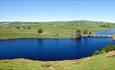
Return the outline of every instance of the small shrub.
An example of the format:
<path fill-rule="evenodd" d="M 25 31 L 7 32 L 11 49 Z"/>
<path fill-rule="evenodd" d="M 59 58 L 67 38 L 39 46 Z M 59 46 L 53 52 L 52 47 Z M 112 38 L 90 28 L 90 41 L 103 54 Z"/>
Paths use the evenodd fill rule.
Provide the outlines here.
<path fill-rule="evenodd" d="M 88 30 L 86 28 L 83 32 L 83 34 L 88 34 Z"/>
<path fill-rule="evenodd" d="M 81 30 L 76 30 L 75 34 L 76 38 L 80 38 L 81 36 Z"/>
<path fill-rule="evenodd" d="M 42 29 L 38 29 L 38 33 L 43 33 L 43 30 Z"/>
<path fill-rule="evenodd" d="M 103 49 L 99 52 L 102 53 L 106 53 L 106 51 L 107 50 Z"/>
<path fill-rule="evenodd" d="M 111 45 L 109 45 L 105 48 L 102 49 L 107 52 L 114 50 L 115 50 L 115 46 Z"/>
<path fill-rule="evenodd" d="M 101 50 L 102 51 L 97 50 L 93 52 L 93 55 L 96 55 L 104 53 L 115 50 L 115 46 L 114 46 L 110 44 L 111 45 L 109 45 Z"/>
<path fill-rule="evenodd" d="M 93 55 L 97 55 L 101 53 L 99 50 L 97 50 L 93 52 Z"/>
<path fill-rule="evenodd" d="M 93 34 L 91 33 L 93 32 L 89 32 L 89 35 Z"/>
<path fill-rule="evenodd" d="M 16 29 L 20 29 L 20 27 L 16 27 Z"/>
<path fill-rule="evenodd" d="M 27 27 L 27 29 L 31 29 L 31 27 Z"/>
<path fill-rule="evenodd" d="M 106 24 L 102 24 L 102 25 L 99 26 L 102 27 L 108 27 L 109 29 L 110 25 Z"/>

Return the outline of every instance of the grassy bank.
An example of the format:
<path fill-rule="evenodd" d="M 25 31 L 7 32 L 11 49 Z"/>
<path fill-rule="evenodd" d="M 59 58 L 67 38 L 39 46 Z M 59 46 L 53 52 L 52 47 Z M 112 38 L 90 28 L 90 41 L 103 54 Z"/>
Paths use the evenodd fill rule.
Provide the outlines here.
<path fill-rule="evenodd" d="M 22 59 L 6 60 L 0 60 L 0 70 L 115 70 L 115 58 L 114 56 L 110 57 L 107 57 L 106 54 L 102 54 L 94 56 L 86 58 L 85 58 L 78 60 L 73 60 L 57 61 L 46 61 L 48 62 L 40 61 L 34 61 L 26 59 Z"/>
<path fill-rule="evenodd" d="M 92 34 L 95 34 L 95 32 L 100 31 L 111 29 L 115 29 L 115 25 L 111 23 L 107 24 L 103 23 L 104 22 L 100 22 L 84 21 L 69 21 L 65 22 L 3 22 L 5 23 L 1 22 L 0 25 L 0 39 L 8 39 L 23 38 L 73 38 L 75 36 L 75 32 L 76 30 L 80 30 L 83 34 L 84 30 L 86 30 Z M 42 32 L 40 34 L 39 31 L 41 28 Z"/>

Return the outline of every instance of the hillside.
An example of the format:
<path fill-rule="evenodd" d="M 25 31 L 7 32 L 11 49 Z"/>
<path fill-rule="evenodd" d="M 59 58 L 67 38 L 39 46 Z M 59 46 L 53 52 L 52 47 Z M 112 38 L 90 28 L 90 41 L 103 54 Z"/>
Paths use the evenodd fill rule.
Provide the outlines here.
<path fill-rule="evenodd" d="M 42 61 L 34 61 L 26 59 L 22 59 L 6 60 L 0 60 L 0 70 L 115 70 L 115 56 L 108 57 L 107 55 L 109 54 L 101 54 L 99 55 L 98 55 L 90 57 L 85 58 L 78 60 L 73 60 L 57 61 L 46 61 L 48 62 L 44 61 L 46 62 Z"/>
<path fill-rule="evenodd" d="M 115 29 L 115 24 L 103 22 L 89 21 L 81 20 L 83 21 L 65 21 L 49 22 L 1 22 L 0 25 L 0 39 L 8 39 L 23 38 L 73 38 L 75 34 L 76 29 L 77 30 L 81 30 L 82 33 L 84 30 L 88 30 L 87 31 L 91 33 L 89 34 L 95 34 L 95 32 L 105 30 L 111 29 Z M 41 30 L 43 31 L 40 33 L 38 33 L 40 29 Z"/>

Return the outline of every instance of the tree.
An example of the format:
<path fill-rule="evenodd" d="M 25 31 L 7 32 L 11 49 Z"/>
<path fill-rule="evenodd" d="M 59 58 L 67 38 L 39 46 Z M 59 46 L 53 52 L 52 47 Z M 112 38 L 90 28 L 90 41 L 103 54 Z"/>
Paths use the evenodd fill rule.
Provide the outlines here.
<path fill-rule="evenodd" d="M 86 28 L 83 32 L 83 34 L 88 34 L 88 30 Z"/>
<path fill-rule="evenodd" d="M 38 32 L 39 33 L 43 33 L 43 30 L 42 29 L 38 29 L 37 33 Z"/>
<path fill-rule="evenodd" d="M 19 29 L 21 27 L 16 27 L 16 29 Z"/>
<path fill-rule="evenodd" d="M 81 36 L 81 30 L 76 30 L 75 34 L 76 38 L 80 38 Z"/>
<path fill-rule="evenodd" d="M 81 33 L 81 30 L 77 30 L 75 31 Z"/>
<path fill-rule="evenodd" d="M 103 24 L 99 26 L 102 27 L 108 27 L 109 29 L 110 25 L 108 24 Z"/>
<path fill-rule="evenodd" d="M 89 36 L 90 35 L 93 33 L 89 32 Z"/>
<path fill-rule="evenodd" d="M 24 27 L 23 25 L 23 29 L 26 29 L 25 25 Z"/>
<path fill-rule="evenodd" d="M 27 29 L 31 29 L 30 25 L 29 27 L 28 25 Z"/>

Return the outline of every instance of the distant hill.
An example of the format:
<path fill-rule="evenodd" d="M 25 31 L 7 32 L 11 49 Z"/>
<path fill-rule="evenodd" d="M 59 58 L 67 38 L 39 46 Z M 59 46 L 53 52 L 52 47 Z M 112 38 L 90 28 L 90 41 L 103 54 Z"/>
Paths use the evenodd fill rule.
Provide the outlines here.
<path fill-rule="evenodd" d="M 79 21 L 58 21 L 46 22 L 9 22 L 11 21 L 5 22 L 0 22 L 0 24 L 20 24 L 18 23 L 23 24 L 31 24 L 44 23 L 49 23 L 58 24 L 62 23 L 63 24 L 68 23 L 77 24 L 75 23 L 82 24 L 113 24 L 111 22 L 107 22 L 95 21 L 82 20 L 77 20 Z"/>

